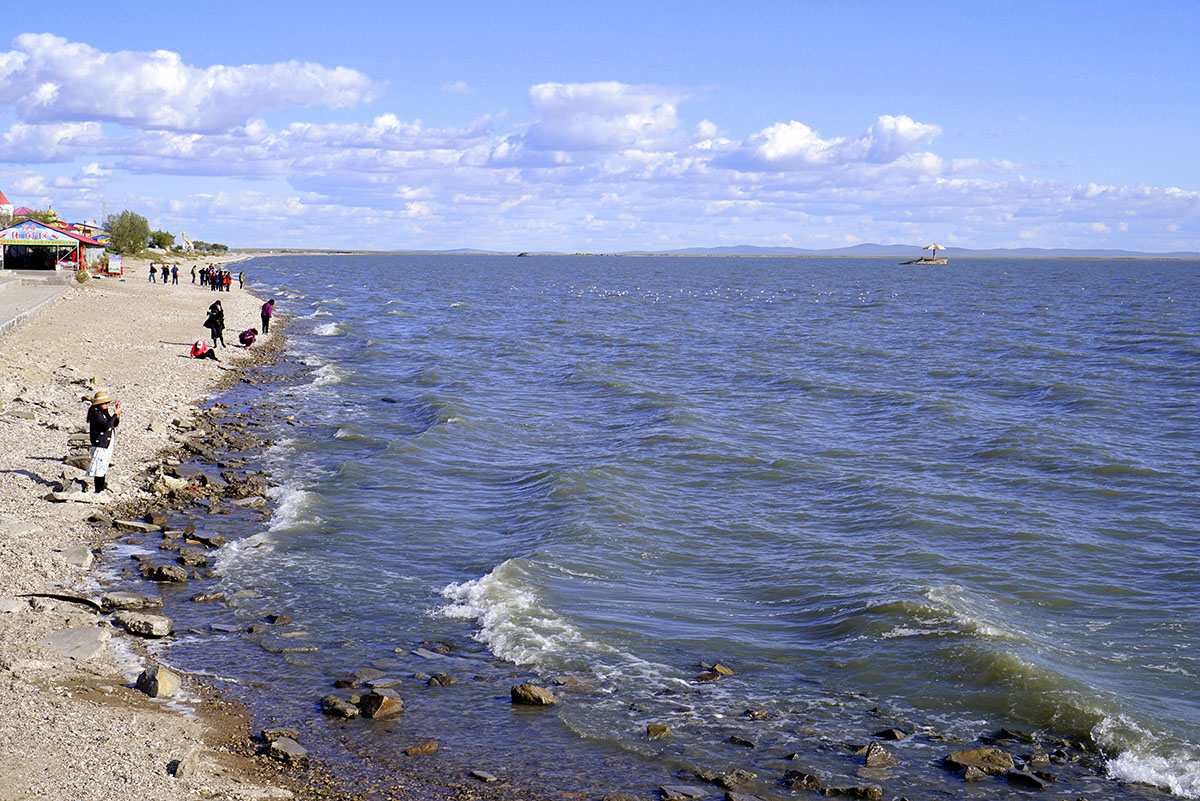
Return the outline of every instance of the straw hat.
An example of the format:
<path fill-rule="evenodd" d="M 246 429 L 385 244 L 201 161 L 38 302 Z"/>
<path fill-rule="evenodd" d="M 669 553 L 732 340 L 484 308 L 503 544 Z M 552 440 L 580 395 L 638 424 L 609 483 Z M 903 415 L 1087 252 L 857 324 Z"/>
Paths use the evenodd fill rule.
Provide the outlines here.
<path fill-rule="evenodd" d="M 90 406 L 95 406 L 112 402 L 112 398 L 103 390 L 98 390 L 91 399 Z"/>

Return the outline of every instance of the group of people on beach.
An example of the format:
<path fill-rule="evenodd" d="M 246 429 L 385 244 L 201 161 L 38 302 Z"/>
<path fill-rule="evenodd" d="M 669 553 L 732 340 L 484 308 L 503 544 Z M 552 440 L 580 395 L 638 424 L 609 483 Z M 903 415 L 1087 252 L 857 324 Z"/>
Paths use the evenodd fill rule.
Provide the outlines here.
<path fill-rule="evenodd" d="M 222 347 L 228 347 L 223 338 L 223 333 L 226 326 L 224 312 L 221 302 L 218 300 L 209 306 L 204 325 L 209 331 L 213 343 L 211 349 L 204 339 L 196 340 L 191 349 L 191 358 L 205 358 L 219 361 L 215 351 L 218 341 Z M 271 299 L 263 303 L 260 312 L 260 316 L 263 334 L 268 333 L 270 321 L 273 316 L 275 300 Z M 248 350 L 257 340 L 259 329 L 252 327 L 243 331 L 238 338 L 238 343 Z"/>
<path fill-rule="evenodd" d="M 210 264 L 197 270 L 194 265 L 192 269 L 194 284 L 199 276 L 199 283 L 202 287 L 206 286 L 212 291 L 230 292 L 233 276 L 230 270 L 220 269 L 216 266 Z M 239 271 L 237 278 L 239 289 L 244 289 L 244 272 Z"/>
<path fill-rule="evenodd" d="M 234 277 L 231 271 L 226 269 L 221 269 L 216 265 L 210 264 L 202 267 L 192 266 L 191 273 L 192 283 L 208 288 L 212 291 L 230 291 Z M 170 284 L 175 285 L 179 284 L 179 265 L 159 264 L 152 262 L 149 267 L 148 278 L 149 283 L 158 283 L 161 275 L 161 283 L 165 285 Z M 240 290 L 244 288 L 245 276 L 244 272 L 239 271 L 236 278 Z"/>

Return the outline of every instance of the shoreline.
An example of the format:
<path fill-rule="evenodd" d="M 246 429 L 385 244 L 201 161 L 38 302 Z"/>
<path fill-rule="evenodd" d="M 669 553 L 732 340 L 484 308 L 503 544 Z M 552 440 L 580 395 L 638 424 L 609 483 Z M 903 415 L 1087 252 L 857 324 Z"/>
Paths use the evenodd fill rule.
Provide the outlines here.
<path fill-rule="evenodd" d="M 9 799 L 55 798 L 92 799 L 291 798 L 295 788 L 250 753 L 247 714 L 201 682 L 185 677 L 183 700 L 158 701 L 131 687 L 131 674 L 152 663 L 143 644 L 82 604 L 56 599 L 48 595 L 95 597 L 102 589 L 94 567 L 95 530 L 85 519 L 103 507 L 92 503 L 47 501 L 52 492 L 79 486 L 83 471 L 65 464 L 69 435 L 85 430 L 86 405 L 79 398 L 101 388 L 124 401 L 125 414 L 116 434 L 110 486 L 117 507 L 146 499 L 134 480 L 172 446 L 178 422 L 193 419 L 197 406 L 240 378 L 256 361 L 254 352 L 222 348 L 220 362 L 190 360 L 187 348 L 201 335 L 204 312 L 213 300 L 222 300 L 231 332 L 256 324 L 259 299 L 248 289 L 214 294 L 190 283 L 190 271 L 180 285 L 149 284 L 146 277 L 149 259 L 127 259 L 124 280 L 105 276 L 71 288 L 59 301 L 0 340 L 0 418 L 0 613 L 0 751 L 7 757 L 0 767 L 0 798 Z M 249 258 L 236 253 L 198 263 L 229 263 Z"/>

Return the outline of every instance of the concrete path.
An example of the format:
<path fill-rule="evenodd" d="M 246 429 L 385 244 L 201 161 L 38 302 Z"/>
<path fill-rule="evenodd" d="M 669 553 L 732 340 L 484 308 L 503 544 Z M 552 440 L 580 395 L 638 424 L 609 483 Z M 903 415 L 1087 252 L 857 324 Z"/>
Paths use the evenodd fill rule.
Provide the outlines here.
<path fill-rule="evenodd" d="M 19 281 L 6 280 L 0 277 L 0 336 L 9 333 L 50 306 L 61 297 L 71 290 L 69 286 L 61 284 L 20 285 Z"/>

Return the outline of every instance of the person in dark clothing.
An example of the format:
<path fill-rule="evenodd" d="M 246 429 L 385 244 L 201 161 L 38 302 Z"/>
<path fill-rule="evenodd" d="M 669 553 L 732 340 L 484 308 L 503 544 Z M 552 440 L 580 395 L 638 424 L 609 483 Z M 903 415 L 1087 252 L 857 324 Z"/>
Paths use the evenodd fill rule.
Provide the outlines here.
<path fill-rule="evenodd" d="M 89 399 L 90 405 L 87 417 L 91 446 L 90 459 L 87 475 L 94 478 L 95 491 L 107 500 L 112 498 L 106 491 L 106 475 L 111 461 L 113 432 L 120 422 L 121 410 L 119 402 L 114 402 L 105 391 L 99 390 Z"/>
<path fill-rule="evenodd" d="M 239 342 L 246 348 L 248 349 L 255 343 L 258 332 L 256 329 L 251 328 L 242 332 L 239 336 Z"/>
<path fill-rule="evenodd" d="M 208 317 L 203 325 L 210 330 L 214 350 L 218 341 L 223 347 L 227 347 L 223 337 L 223 331 L 225 327 L 225 322 L 224 313 L 220 301 L 215 301 L 209 308 Z"/>

